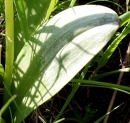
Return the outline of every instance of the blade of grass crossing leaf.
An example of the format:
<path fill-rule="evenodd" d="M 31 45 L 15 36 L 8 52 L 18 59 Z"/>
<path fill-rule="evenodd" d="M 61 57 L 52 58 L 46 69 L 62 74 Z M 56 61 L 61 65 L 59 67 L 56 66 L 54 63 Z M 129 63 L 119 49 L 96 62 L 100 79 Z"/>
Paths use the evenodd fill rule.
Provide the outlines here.
<path fill-rule="evenodd" d="M 52 123 L 59 123 L 63 121 L 64 119 L 65 121 L 65 118 L 61 118 L 63 119 L 60 119 Z"/>
<path fill-rule="evenodd" d="M 99 123 L 108 115 L 117 109 L 121 106 L 123 105 L 123 103 L 119 105 L 114 108 L 109 112 L 104 115 L 96 121 L 93 123 Z"/>
<path fill-rule="evenodd" d="M 13 95 L 4 105 L 1 109 L 0 112 L 0 123 L 4 123 L 6 122 L 2 119 L 2 115 L 8 107 L 9 107 L 10 115 L 12 120 L 12 114 L 9 106 L 11 102 L 17 97 L 17 95 Z M 14 121 L 10 122 L 13 123 L 13 122 Z M 7 119 L 8 119 L 8 118 L 7 117 Z"/>
<path fill-rule="evenodd" d="M 122 69 L 116 70 L 109 72 L 108 72 L 101 74 L 97 74 L 93 79 L 93 80 L 97 80 L 106 76 L 108 76 L 116 73 L 123 72 L 130 72 L 130 68 L 124 68 Z"/>
<path fill-rule="evenodd" d="M 63 113 L 66 107 L 67 107 L 74 95 L 77 91 L 80 86 L 80 83 L 76 83 L 73 88 L 66 100 L 66 101 L 62 107 L 62 108 L 59 113 L 55 119 L 55 121 L 58 120 Z"/>
<path fill-rule="evenodd" d="M 77 0 L 71 0 L 70 6 L 68 7 L 73 7 L 75 5 L 76 1 Z"/>
<path fill-rule="evenodd" d="M 103 82 L 97 81 L 88 80 L 76 79 L 72 79 L 71 82 L 75 82 L 85 84 L 88 86 L 92 85 L 97 86 L 104 86 L 102 87 L 108 88 L 109 87 L 111 89 L 117 89 L 120 90 L 118 89 L 130 92 L 130 88 L 129 87 L 120 85 Z"/>
<path fill-rule="evenodd" d="M 94 87 L 103 88 L 110 89 L 122 92 L 126 94 L 130 95 L 130 92 L 128 91 L 127 91 L 120 89 L 112 87 L 108 86 L 110 87 L 104 86 L 99 85 L 101 86 L 97 85 L 95 85 L 93 84 L 94 85 L 88 84 L 83 84 L 85 83 L 81 84 L 80 85 L 80 86 L 85 87 Z M 68 85 L 72 85 L 74 84 L 70 84 Z M 120 86 L 119 85 L 119 87 L 120 87 Z"/>
<path fill-rule="evenodd" d="M 128 12 L 129 8 L 129 0 L 126 0 L 126 12 Z"/>
<path fill-rule="evenodd" d="M 0 116 L 0 123 L 7 123 L 3 120 L 5 119 L 2 119 Z"/>
<path fill-rule="evenodd" d="M 126 23 L 130 21 L 130 12 L 127 12 L 125 13 L 119 17 L 120 23 L 120 27 L 121 27 L 126 24 Z"/>
<path fill-rule="evenodd" d="M 85 76 L 88 70 L 89 66 L 91 62 L 91 60 L 84 68 L 79 78 L 80 79 L 84 79 Z"/>
<path fill-rule="evenodd" d="M 120 42 L 121 42 L 124 37 L 126 37 L 126 36 L 130 31 L 130 21 L 126 26 L 121 33 L 110 45 L 105 52 L 102 58 L 101 57 L 101 61 L 99 63 L 100 68 L 101 67 L 105 65 L 108 60 L 117 47 Z"/>
<path fill-rule="evenodd" d="M 38 117 L 42 123 L 46 123 L 39 115 Z"/>
<path fill-rule="evenodd" d="M 0 112 L 0 118 L 2 115 L 9 106 L 12 101 L 17 97 L 17 95 L 13 95 L 4 105 L 1 109 Z"/>
<path fill-rule="evenodd" d="M 20 110 L 18 105 L 17 104 L 15 100 L 13 100 L 13 102 L 15 106 L 15 107 L 19 112 L 20 117 L 21 115 L 22 121 L 24 123 L 25 123 L 23 116 Z M 10 97 L 14 97 L 12 95 L 5 84 L 4 83 L 4 87 Z"/>
<path fill-rule="evenodd" d="M 54 7 L 53 11 L 57 9 L 62 10 L 67 9 L 69 5 L 70 1 L 68 0 L 64 1 L 61 2 L 60 0 L 59 2 L 55 8 Z M 58 12 L 60 12 L 59 10 Z"/>
<path fill-rule="evenodd" d="M 55 6 L 58 1 L 59 0 L 52 0 L 50 4 L 50 8 L 48 10 L 46 15 L 45 20 L 46 21 L 49 19 L 50 15 L 54 9 Z"/>
<path fill-rule="evenodd" d="M 11 120 L 11 123 L 14 123 L 12 113 L 10 106 L 9 108 Z"/>

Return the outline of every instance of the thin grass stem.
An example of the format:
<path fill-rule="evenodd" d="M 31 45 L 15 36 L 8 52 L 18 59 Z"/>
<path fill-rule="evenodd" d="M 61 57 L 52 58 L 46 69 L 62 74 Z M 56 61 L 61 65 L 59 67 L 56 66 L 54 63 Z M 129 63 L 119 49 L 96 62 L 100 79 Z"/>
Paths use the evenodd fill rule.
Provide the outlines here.
<path fill-rule="evenodd" d="M 10 92 L 11 89 L 12 81 L 13 62 L 14 62 L 14 19 L 13 4 L 13 0 L 5 0 L 5 18 L 6 22 L 5 26 L 6 34 L 5 33 L 6 37 L 5 35 L 6 41 L 6 51 L 5 58 L 6 56 L 5 67 L 4 82 L 4 83 Z M 10 97 L 7 92 L 5 88 L 4 90 L 3 105 L 7 102 Z M 5 115 L 7 118 L 9 114 L 8 110 L 5 114 Z"/>

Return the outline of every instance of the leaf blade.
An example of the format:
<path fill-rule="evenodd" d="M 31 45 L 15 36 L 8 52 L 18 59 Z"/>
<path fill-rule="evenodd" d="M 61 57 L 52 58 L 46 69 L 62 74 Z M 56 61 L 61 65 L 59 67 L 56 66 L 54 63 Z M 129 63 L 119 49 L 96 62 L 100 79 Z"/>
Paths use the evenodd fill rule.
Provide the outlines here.
<path fill-rule="evenodd" d="M 83 6 L 71 8 L 65 11 L 64 11 L 57 15 L 45 24 L 36 32 L 34 37 L 32 37 L 30 42 L 26 44 L 20 53 L 15 63 L 14 78 L 14 84 L 12 89 L 12 93 L 17 93 L 18 97 L 16 101 L 20 107 L 20 108 L 25 118 L 31 111 L 50 98 L 55 94 L 73 78 L 79 70 L 93 58 L 105 45 L 110 39 L 119 27 L 118 21 L 118 17 L 115 12 L 105 7 L 88 5 L 90 6 Z M 18 122 L 22 119 L 18 116 L 18 112 L 17 109 L 14 115 L 14 119 Z M 87 12 L 89 10 L 95 10 L 91 13 Z M 87 13 L 80 14 L 83 10 Z M 97 41 L 97 37 L 98 38 L 100 42 Z M 68 18 L 68 14 L 71 16 Z"/>

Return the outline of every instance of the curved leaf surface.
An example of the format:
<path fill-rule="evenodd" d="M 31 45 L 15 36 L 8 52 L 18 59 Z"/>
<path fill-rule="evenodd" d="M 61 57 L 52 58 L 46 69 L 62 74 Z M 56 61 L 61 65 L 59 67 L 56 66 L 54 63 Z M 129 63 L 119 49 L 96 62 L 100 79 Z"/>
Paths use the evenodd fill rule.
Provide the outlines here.
<path fill-rule="evenodd" d="M 18 56 L 16 61 L 14 65 L 14 72 L 13 76 L 14 84 L 12 87 L 12 93 L 18 95 L 16 101 L 22 113 L 25 117 L 32 111 L 40 105 L 49 99 L 55 94 L 59 91 L 79 72 L 108 42 L 119 27 L 119 20 L 117 14 L 112 10 L 108 8 L 102 6 L 92 5 L 86 5 L 82 6 L 79 6 L 72 8 L 66 10 L 58 14 L 51 19 L 43 25 L 39 29 L 31 38 L 29 42 L 27 42 L 23 48 Z M 12 111 L 13 109 L 15 122 L 19 123 L 21 120 L 18 110 L 12 105 Z"/>

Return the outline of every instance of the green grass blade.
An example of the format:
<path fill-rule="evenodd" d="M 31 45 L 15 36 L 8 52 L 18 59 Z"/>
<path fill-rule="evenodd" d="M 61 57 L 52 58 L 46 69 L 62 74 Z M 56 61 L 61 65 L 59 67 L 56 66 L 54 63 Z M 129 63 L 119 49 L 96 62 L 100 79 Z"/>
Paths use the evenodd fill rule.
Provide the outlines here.
<path fill-rule="evenodd" d="M 60 119 L 52 123 L 59 123 L 64 121 L 65 119 L 66 118 L 61 118 L 63 119 Z"/>
<path fill-rule="evenodd" d="M 0 116 L 0 123 L 7 123 L 3 120 L 5 119 L 2 119 Z"/>
<path fill-rule="evenodd" d="M 108 115 L 117 109 L 122 105 L 123 105 L 123 103 L 119 105 L 114 108 L 109 112 L 104 115 L 100 118 L 93 123 L 99 123 Z"/>
<path fill-rule="evenodd" d="M 15 100 L 13 100 L 13 102 L 15 106 L 15 107 L 18 111 L 18 113 L 21 118 L 23 123 L 25 123 L 22 112 L 21 111 Z M 5 88 L 7 92 L 10 97 L 13 97 L 9 90 L 8 89 L 4 83 L 4 90 Z M 12 117 L 13 113 L 11 109 L 13 108 L 10 108 L 12 114 L 11 115 Z M 13 120 L 15 119 L 10 119 Z M 14 95 L 16 95 L 15 93 Z M 12 106 L 11 105 L 11 107 L 12 107 Z"/>
<path fill-rule="evenodd" d="M 74 6 L 76 2 L 76 0 L 71 0 L 70 6 L 68 7 L 74 7 Z"/>
<path fill-rule="evenodd" d="M 72 81 L 71 79 L 71 82 L 75 82 L 84 84 L 84 86 L 90 86 L 95 87 L 99 86 L 97 87 L 102 87 L 112 89 L 118 90 L 128 94 L 130 94 L 130 87 L 120 85 L 114 84 L 103 82 L 98 81 L 86 80 L 77 79 L 73 79 Z"/>
<path fill-rule="evenodd" d="M 121 27 L 126 24 L 126 23 L 130 21 L 130 12 L 127 12 L 125 13 L 119 17 L 120 23 L 120 27 Z"/>
<path fill-rule="evenodd" d="M 4 73 L 4 68 L 2 64 L 0 64 L 0 87 L 3 87 Z"/>
<path fill-rule="evenodd" d="M 80 83 L 76 83 L 73 88 L 71 92 L 67 98 L 66 101 L 62 107 L 62 108 L 59 113 L 55 119 L 55 121 L 60 118 L 60 117 L 63 113 L 66 108 L 70 102 L 72 98 L 77 91 L 80 86 Z"/>
<path fill-rule="evenodd" d="M 12 73 L 13 69 L 14 57 L 14 17 L 13 4 L 13 0 L 5 0 L 5 17 L 6 23 L 5 28 L 6 26 L 5 31 L 6 29 L 6 58 L 5 69 L 4 82 L 8 89 L 11 90 L 12 82 Z M 5 104 L 9 98 L 9 96 L 5 88 L 4 93 L 4 99 L 3 104 Z"/>
<path fill-rule="evenodd" d="M 126 12 L 128 12 L 129 8 L 129 0 L 126 0 Z"/>
<path fill-rule="evenodd" d="M 125 72 L 130 72 L 130 68 L 125 68 L 121 69 L 108 72 L 101 74 L 97 74 L 94 78 L 93 76 L 93 80 L 97 80 L 102 78 L 116 73 Z"/>
<path fill-rule="evenodd" d="M 46 123 L 39 115 L 38 117 L 42 123 Z"/>
<path fill-rule="evenodd" d="M 54 11 L 54 12 L 54 13 L 58 14 L 57 13 L 61 12 L 61 11 L 66 9 L 69 8 L 70 1 L 68 0 L 64 0 L 66 1 L 59 1 L 57 5 L 56 6 L 53 11 Z M 56 11 L 55 13 L 55 10 L 57 10 Z"/>
<path fill-rule="evenodd" d="M 120 42 L 121 42 L 124 37 L 126 37 L 126 35 L 130 32 L 129 27 L 130 29 L 130 23 L 128 23 L 125 27 L 121 33 L 110 45 L 105 52 L 103 58 L 102 58 L 100 63 L 99 61 L 99 66 L 101 67 L 105 65 L 108 60 L 115 50 Z"/>
<path fill-rule="evenodd" d="M 9 106 L 12 101 L 17 97 L 17 95 L 13 95 L 3 106 L 0 111 L 0 118 L 2 115 Z"/>
<path fill-rule="evenodd" d="M 11 119 L 11 123 L 14 123 L 12 113 L 10 106 L 9 109 Z"/>

